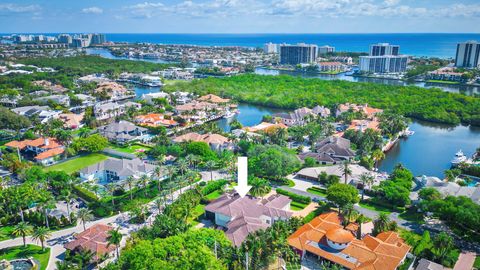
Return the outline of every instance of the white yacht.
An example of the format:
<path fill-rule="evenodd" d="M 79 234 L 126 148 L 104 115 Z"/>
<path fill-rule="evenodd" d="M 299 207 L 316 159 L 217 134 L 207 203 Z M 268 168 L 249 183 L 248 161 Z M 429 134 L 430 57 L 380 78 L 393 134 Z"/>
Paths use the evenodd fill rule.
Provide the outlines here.
<path fill-rule="evenodd" d="M 451 163 L 453 166 L 457 166 L 459 164 L 463 162 L 466 162 L 468 158 L 466 157 L 462 151 L 463 150 L 459 150 L 455 155 L 454 159 L 451 162 Z"/>
<path fill-rule="evenodd" d="M 236 113 L 229 110 L 227 110 L 224 116 L 225 119 L 226 117 L 226 119 L 234 117 Z"/>

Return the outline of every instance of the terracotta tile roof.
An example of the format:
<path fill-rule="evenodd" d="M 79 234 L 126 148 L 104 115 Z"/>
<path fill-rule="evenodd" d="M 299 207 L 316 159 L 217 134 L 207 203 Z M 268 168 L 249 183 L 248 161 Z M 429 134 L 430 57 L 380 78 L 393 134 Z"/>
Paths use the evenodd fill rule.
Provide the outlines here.
<path fill-rule="evenodd" d="M 281 128 L 285 129 L 289 127 L 282 123 L 273 123 L 263 122 L 255 126 L 249 127 L 244 127 L 243 129 L 248 132 L 256 132 L 261 131 L 268 132 L 266 133 L 272 132 L 279 128 Z"/>
<path fill-rule="evenodd" d="M 347 226 L 346 231 L 341 224 L 341 218 L 336 211 L 322 214 L 300 228 L 288 238 L 289 245 L 300 251 L 308 251 L 334 263 L 338 264 L 348 269 L 363 270 L 369 269 L 376 270 L 395 270 L 404 259 L 410 248 L 395 232 L 388 232 L 382 233 L 375 237 L 368 235 L 361 240 L 356 239 L 349 230 L 357 228 L 353 225 Z M 336 243 L 344 244 L 339 248 L 333 248 L 327 241 L 327 239 Z"/>
<path fill-rule="evenodd" d="M 134 121 L 141 125 L 146 126 L 156 127 L 159 126 L 173 126 L 178 124 L 175 120 L 169 119 L 165 119 L 163 114 L 155 114 L 153 113 L 149 114 L 136 116 Z"/>
<path fill-rule="evenodd" d="M 64 149 L 60 147 L 58 148 L 51 149 L 41 153 L 34 157 L 36 158 L 34 159 L 41 160 L 52 157 L 59 155 L 63 153 L 64 153 Z"/>
<path fill-rule="evenodd" d="M 115 245 L 108 245 L 108 232 L 114 228 L 108 225 L 100 224 L 96 224 L 84 231 L 76 235 L 74 240 L 64 245 L 65 249 L 72 250 L 90 250 L 96 254 L 95 259 L 98 260 L 102 256 L 107 253 L 113 252 L 115 249 Z"/>
<path fill-rule="evenodd" d="M 5 146 L 13 148 L 18 148 L 23 149 L 28 146 L 33 147 L 45 149 L 52 149 L 57 148 L 63 146 L 54 138 L 49 137 L 47 138 L 42 137 L 32 140 L 14 141 L 8 142 L 10 143 L 5 144 Z M 45 144 L 46 139 L 48 142 L 48 144 Z"/>
<path fill-rule="evenodd" d="M 216 144 L 220 145 L 223 144 L 228 143 L 231 141 L 229 139 L 221 135 L 217 134 L 201 134 L 193 132 L 191 132 L 174 138 L 173 141 L 178 143 L 183 142 L 193 141 L 200 142 L 204 142 L 208 144 Z"/>
<path fill-rule="evenodd" d="M 66 113 L 68 114 L 61 114 L 59 115 L 59 119 L 64 122 L 64 126 L 67 128 L 74 128 L 72 129 L 78 128 L 81 124 L 82 119 L 83 121 L 84 116 L 83 112 L 82 114 Z"/>

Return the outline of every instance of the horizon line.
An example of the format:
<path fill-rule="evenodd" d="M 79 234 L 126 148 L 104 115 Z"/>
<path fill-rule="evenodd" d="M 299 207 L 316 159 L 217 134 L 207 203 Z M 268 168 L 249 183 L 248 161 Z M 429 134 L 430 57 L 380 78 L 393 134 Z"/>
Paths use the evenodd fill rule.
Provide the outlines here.
<path fill-rule="evenodd" d="M 71 34 L 93 33 L 106 34 L 165 34 L 182 35 L 186 34 L 191 35 L 252 35 L 314 35 L 349 34 L 347 35 L 356 34 L 362 35 L 371 34 L 459 34 L 457 35 L 466 34 L 470 34 L 479 35 L 480 32 L 360 32 L 356 33 L 352 32 L 340 32 L 316 33 L 312 32 L 292 33 L 286 33 L 264 32 L 240 32 L 236 33 L 218 32 L 204 32 L 200 33 L 182 32 L 100 32 L 94 31 L 72 32 L 64 31 L 66 32 L 0 32 L 0 34 L 64 34 L 62 33 Z"/>

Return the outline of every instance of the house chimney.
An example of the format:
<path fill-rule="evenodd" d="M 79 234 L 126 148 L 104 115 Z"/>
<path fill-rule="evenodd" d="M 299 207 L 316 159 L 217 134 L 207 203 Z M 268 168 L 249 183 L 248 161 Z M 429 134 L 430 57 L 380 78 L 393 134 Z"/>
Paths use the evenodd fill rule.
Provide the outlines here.
<path fill-rule="evenodd" d="M 46 136 L 44 139 L 44 145 L 47 146 L 49 145 L 49 140 Z"/>

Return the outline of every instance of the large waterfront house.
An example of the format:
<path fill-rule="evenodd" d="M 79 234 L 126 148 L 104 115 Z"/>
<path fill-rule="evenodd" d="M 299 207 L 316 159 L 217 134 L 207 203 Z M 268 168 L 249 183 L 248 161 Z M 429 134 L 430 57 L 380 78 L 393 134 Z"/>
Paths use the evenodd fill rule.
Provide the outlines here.
<path fill-rule="evenodd" d="M 278 129 L 286 129 L 289 127 L 282 123 L 275 123 L 261 122 L 261 123 L 255 126 L 249 127 L 243 127 L 243 131 L 244 130 L 247 132 L 261 132 L 270 133 L 274 132 Z"/>
<path fill-rule="evenodd" d="M 383 112 L 383 110 L 374 108 L 368 106 L 368 104 L 359 105 L 347 103 L 343 104 L 341 104 L 337 107 L 336 114 L 337 117 L 342 114 L 351 110 L 351 111 L 356 112 L 362 112 L 368 119 L 372 119 L 374 118 L 376 114 Z"/>
<path fill-rule="evenodd" d="M 420 176 L 415 177 L 415 184 L 416 186 L 414 190 L 410 195 L 411 200 L 415 202 L 419 200 L 418 191 L 422 188 L 433 188 L 440 192 L 444 197 L 449 196 L 453 196 L 457 197 L 460 196 L 464 196 L 470 198 L 474 203 L 480 204 L 480 186 L 475 187 L 473 186 L 461 186 L 454 182 L 450 182 L 442 180 L 436 177 Z"/>
<path fill-rule="evenodd" d="M 323 165 L 340 163 L 346 160 L 349 160 L 355 157 L 355 153 L 350 147 L 350 141 L 341 137 L 330 136 L 330 137 L 324 139 L 315 144 L 315 152 L 308 152 L 299 154 L 299 159 L 304 160 L 308 157 L 314 158 L 319 163 Z"/>
<path fill-rule="evenodd" d="M 325 173 L 328 175 L 335 175 L 340 178 L 342 183 L 344 182 L 343 168 L 343 164 L 338 164 L 336 165 L 328 166 L 312 167 L 304 168 L 299 171 L 295 174 L 295 177 L 308 180 L 314 181 L 318 181 L 320 174 Z M 360 180 L 362 174 L 370 174 L 374 176 L 374 183 L 371 185 L 378 185 L 382 179 L 382 175 L 372 172 L 368 170 L 364 167 L 356 164 L 350 164 L 349 167 L 351 171 L 351 175 L 347 175 L 347 183 L 351 185 L 359 187 L 362 183 Z"/>
<path fill-rule="evenodd" d="M 116 122 L 103 126 L 102 126 L 97 129 L 100 134 L 108 139 L 109 141 L 120 144 L 123 144 L 135 141 L 147 141 L 151 138 L 148 133 L 148 129 L 141 127 L 137 126 L 131 122 L 125 121 Z"/>
<path fill-rule="evenodd" d="M 193 141 L 194 142 L 204 142 L 208 144 L 212 150 L 218 151 L 227 150 L 232 150 L 234 146 L 230 139 L 219 134 L 213 134 L 209 133 L 205 134 L 201 134 L 193 132 L 178 136 L 173 139 L 173 142 L 178 143 Z"/>
<path fill-rule="evenodd" d="M 37 117 L 40 121 L 42 123 L 46 123 L 52 119 L 58 118 L 58 116 L 63 112 L 59 110 L 52 110 L 47 106 L 41 106 L 35 105 L 33 106 L 29 106 L 19 107 L 11 109 L 14 113 L 30 118 L 33 117 Z"/>
<path fill-rule="evenodd" d="M 12 141 L 4 145 L 9 149 L 20 152 L 24 158 L 33 160 L 38 163 L 44 165 L 50 165 L 56 163 L 61 157 L 65 150 L 65 148 L 60 142 L 53 138 L 47 137 L 41 137 L 36 139 L 30 140 L 16 141 Z"/>
<path fill-rule="evenodd" d="M 361 269 L 371 269 L 394 270 L 402 264 L 407 256 L 411 247 L 404 242 L 396 232 L 391 231 L 379 233 L 376 237 L 368 234 L 360 239 L 355 238 L 358 234 L 359 226 L 351 223 L 345 227 L 342 225 L 343 219 L 337 212 L 328 212 L 320 215 L 301 227 L 287 239 L 290 246 L 298 253 L 302 260 L 308 260 L 316 262 L 320 264 L 324 262 L 332 263 L 338 265 L 344 269 L 360 270 Z"/>
<path fill-rule="evenodd" d="M 131 160 L 129 159 L 123 159 L 109 158 L 105 160 L 90 166 L 83 168 L 80 172 L 80 178 L 84 181 L 97 181 L 100 183 L 121 182 L 125 180 L 129 177 L 139 178 L 143 175 L 152 176 L 155 166 L 144 162 L 137 158 Z"/>
<path fill-rule="evenodd" d="M 280 122 L 286 125 L 287 126 L 292 126 L 303 125 L 307 123 L 308 119 L 314 116 L 313 110 L 306 107 L 302 107 L 302 108 L 297 109 L 292 112 L 288 113 L 277 113 L 272 115 L 272 117 L 276 122 Z"/>
<path fill-rule="evenodd" d="M 122 115 L 126 113 L 128 108 L 142 109 L 141 108 L 141 104 L 133 102 L 128 101 L 128 102 L 121 103 L 113 102 L 99 103 L 94 106 L 94 113 L 96 120 L 106 120 Z"/>
<path fill-rule="evenodd" d="M 290 207 L 291 199 L 285 196 L 276 194 L 265 199 L 259 198 L 254 198 L 249 196 L 241 197 L 235 193 L 227 193 L 213 201 L 205 207 L 205 215 L 208 219 L 212 220 L 217 227 L 225 230 L 227 236 L 237 248 L 244 241 L 248 234 L 268 227 L 278 220 L 284 220 L 289 219 L 293 213 L 289 211 Z"/>
<path fill-rule="evenodd" d="M 58 119 L 64 123 L 64 127 L 70 129 L 77 129 L 83 126 L 82 122 L 84 117 L 84 115 L 83 113 L 79 114 L 69 113 L 63 113 L 58 116 Z"/>
<path fill-rule="evenodd" d="M 156 93 L 151 93 L 143 94 L 141 97 L 141 99 L 145 101 L 147 104 L 154 105 L 155 103 L 155 99 L 169 99 L 170 97 L 171 96 L 167 93 L 163 92 L 154 92 Z"/>
<path fill-rule="evenodd" d="M 63 247 L 73 253 L 75 253 L 88 250 L 94 254 L 93 261 L 99 261 L 106 255 L 113 253 L 116 249 L 115 245 L 109 244 L 108 239 L 109 235 L 108 234 L 109 231 L 113 230 L 113 227 L 107 225 L 101 224 L 96 224 L 82 232 L 79 233 L 74 236 L 74 240 L 65 244 Z"/>
<path fill-rule="evenodd" d="M 135 121 L 138 125 L 142 126 L 153 127 L 157 127 L 161 126 L 169 128 L 174 127 L 178 125 L 178 122 L 172 119 L 171 120 L 171 116 L 167 117 L 163 114 L 154 113 L 150 113 L 150 114 L 135 116 Z"/>
<path fill-rule="evenodd" d="M 225 99 L 218 96 L 211 94 L 207 94 L 209 95 L 202 96 L 197 99 L 199 101 L 209 102 L 211 103 L 222 104 L 230 102 L 230 99 Z"/>

